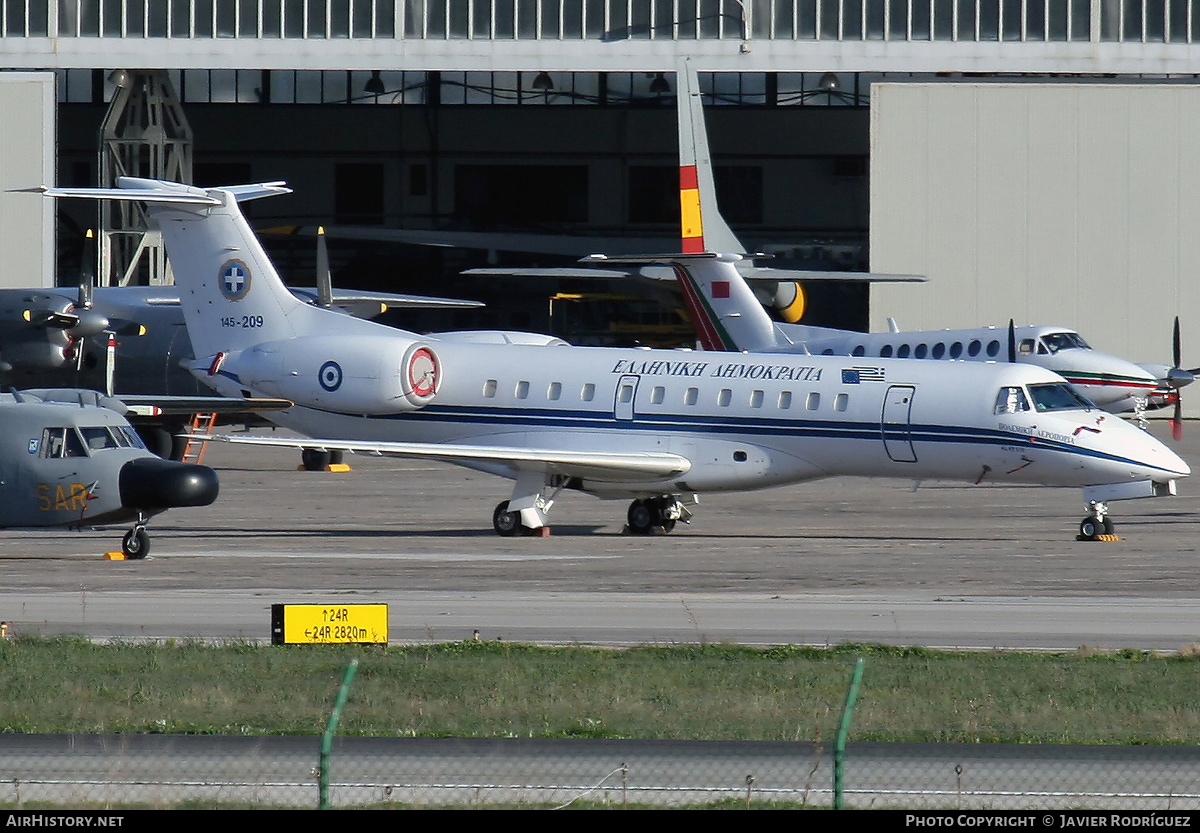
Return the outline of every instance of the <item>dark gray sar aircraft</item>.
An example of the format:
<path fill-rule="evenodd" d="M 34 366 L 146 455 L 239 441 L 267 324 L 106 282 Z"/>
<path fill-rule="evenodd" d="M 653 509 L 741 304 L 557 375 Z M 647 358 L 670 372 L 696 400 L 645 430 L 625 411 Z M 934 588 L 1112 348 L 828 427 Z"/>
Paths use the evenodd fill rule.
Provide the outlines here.
<path fill-rule="evenodd" d="M 129 559 L 144 559 L 151 545 L 145 528 L 150 517 L 171 508 L 210 505 L 219 492 L 217 473 L 207 466 L 161 459 L 147 449 L 124 415 L 127 409 L 122 401 L 91 391 L 75 389 L 47 389 L 0 393 L 0 527 L 96 527 L 134 522 L 123 540 L 122 552 Z"/>

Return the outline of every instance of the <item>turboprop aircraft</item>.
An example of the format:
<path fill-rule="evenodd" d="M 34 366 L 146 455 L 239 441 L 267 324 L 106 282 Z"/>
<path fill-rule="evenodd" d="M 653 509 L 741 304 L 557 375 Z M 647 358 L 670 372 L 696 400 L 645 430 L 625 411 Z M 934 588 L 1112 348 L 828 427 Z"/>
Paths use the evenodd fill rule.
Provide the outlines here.
<path fill-rule="evenodd" d="M 692 314 L 707 321 L 698 330 L 704 349 L 794 352 L 862 357 L 1025 362 L 1050 369 L 1072 383 L 1092 402 L 1111 413 L 1136 412 L 1178 402 L 1178 389 L 1190 382 L 1193 376 L 1179 368 L 1178 347 L 1174 369 L 1159 365 L 1156 373 L 1119 357 L 1092 349 L 1076 331 L 1061 326 L 1010 326 L 1007 335 L 1002 328 L 986 327 L 952 330 L 902 331 L 891 321 L 888 333 L 867 333 L 797 324 L 803 305 L 803 291 L 789 274 L 781 271 L 766 300 L 780 312 L 783 323 L 728 304 L 729 296 L 711 295 L 724 287 L 694 287 L 688 303 Z M 722 216 L 717 203 L 698 77 L 689 60 L 681 60 L 678 72 L 678 117 L 680 164 L 681 233 L 683 251 L 711 250 L 747 253 Z M 752 281 L 770 280 L 776 269 L 742 267 L 738 273 Z M 691 304 L 697 296 L 714 299 L 712 304 Z"/>
<path fill-rule="evenodd" d="M 66 288 L 0 289 L 0 383 L 84 387 L 124 394 L 193 395 L 207 391 L 179 363 L 193 357 L 179 305 L 179 292 L 175 286 L 90 287 L 90 276 L 82 276 L 79 291 Z M 335 309 L 364 318 L 373 318 L 390 308 L 471 308 L 481 306 L 479 302 L 332 288 L 323 234 L 318 234 L 316 288 L 293 287 L 291 291 L 304 302 Z"/>
<path fill-rule="evenodd" d="M 475 331 L 422 336 L 306 305 L 288 292 L 241 212 L 237 201 L 285 191 L 278 183 L 209 190 L 146 179 L 120 178 L 116 189 L 42 188 L 47 196 L 142 200 L 162 232 L 181 295 L 181 305 L 198 360 L 190 365 L 202 380 L 226 396 L 255 393 L 286 398 L 297 404 L 268 417 L 313 439 L 231 438 L 237 441 L 439 459 L 514 479 L 512 494 L 493 511 L 493 528 L 502 535 L 545 530 L 549 509 L 563 490 L 578 490 L 609 498 L 633 498 L 626 516 L 632 532 L 667 530 L 690 517 L 697 493 L 753 489 L 844 474 L 1082 487 L 1089 509 L 1080 534 L 1092 538 L 1110 531 L 1109 500 L 1172 494 L 1175 479 L 1189 474 L 1187 463 L 1147 433 L 1097 410 L 1054 373 L 1030 365 L 920 362 L 843 357 L 570 346 L 555 337 L 518 333 Z M 703 253 L 613 260 L 621 265 L 649 264 L 731 280 L 740 256 Z"/>
<path fill-rule="evenodd" d="M 160 459 L 147 450 L 125 417 L 125 403 L 89 390 L 52 389 L 19 391 L 0 394 L 0 519 L 0 527 L 89 527 L 114 525 L 133 520 L 133 526 L 123 539 L 122 548 L 127 559 L 144 559 L 151 543 L 145 527 L 150 517 L 171 508 L 212 504 L 218 493 L 217 472 L 206 466 Z"/>

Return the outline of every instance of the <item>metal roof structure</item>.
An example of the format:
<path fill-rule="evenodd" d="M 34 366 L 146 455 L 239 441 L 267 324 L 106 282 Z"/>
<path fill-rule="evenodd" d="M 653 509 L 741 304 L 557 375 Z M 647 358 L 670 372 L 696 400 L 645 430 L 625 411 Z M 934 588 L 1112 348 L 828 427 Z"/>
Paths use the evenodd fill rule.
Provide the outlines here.
<path fill-rule="evenodd" d="M 482 71 L 670 72 L 680 56 L 691 56 L 703 70 L 719 72 L 913 72 L 1115 74 L 1168 76 L 1200 72 L 1200 0 L 0 0 L 0 55 L 9 69 L 70 69 L 112 67 L 132 69 L 246 69 Z"/>

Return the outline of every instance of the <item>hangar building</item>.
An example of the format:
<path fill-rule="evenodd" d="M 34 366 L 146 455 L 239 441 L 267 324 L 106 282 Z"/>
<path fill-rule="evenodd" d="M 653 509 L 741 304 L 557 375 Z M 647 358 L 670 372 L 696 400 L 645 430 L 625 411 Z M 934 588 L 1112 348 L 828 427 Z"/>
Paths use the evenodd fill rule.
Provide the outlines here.
<path fill-rule="evenodd" d="M 811 265 L 926 274 L 928 285 L 873 288 L 868 316 L 863 293 L 833 294 L 812 306 L 824 321 L 880 329 L 889 315 L 908 328 L 1032 322 L 1076 326 L 1095 346 L 1137 360 L 1169 361 L 1171 320 L 1182 316 L 1184 363 L 1200 364 L 1200 319 L 1196 311 L 1200 237 L 1191 233 L 1190 218 L 1199 216 L 1200 0 L 0 0 L 0 52 L 4 62 L 4 189 L 34 185 L 54 168 L 60 185 L 94 184 L 107 170 L 101 133 L 113 124 L 110 109 L 130 83 L 163 87 L 109 145 L 132 139 L 135 159 L 172 152 L 172 141 L 190 143 L 192 180 L 204 184 L 286 179 L 297 193 L 253 206 L 255 225 L 328 223 L 380 229 L 452 229 L 671 240 L 676 229 L 674 70 L 685 55 L 700 69 L 724 214 L 747 245 Z M 564 262 L 546 253 L 392 249 L 364 242 L 340 253 L 340 271 L 354 281 L 370 272 L 384 289 L 471 295 L 473 287 L 445 283 L 463 267 L 488 262 L 532 265 Z M 45 238 L 14 222 L 37 213 L 26 196 L 4 194 L 0 207 L 10 286 L 52 279 Z M 499 281 L 486 289 L 523 300 L 498 313 L 500 326 L 543 327 L 559 288 Z M 294 235 L 274 248 L 285 269 L 306 270 L 311 239 Z M 90 222 L 60 210 L 59 234 Z M 172 97 L 177 96 L 187 124 L 170 118 Z"/>

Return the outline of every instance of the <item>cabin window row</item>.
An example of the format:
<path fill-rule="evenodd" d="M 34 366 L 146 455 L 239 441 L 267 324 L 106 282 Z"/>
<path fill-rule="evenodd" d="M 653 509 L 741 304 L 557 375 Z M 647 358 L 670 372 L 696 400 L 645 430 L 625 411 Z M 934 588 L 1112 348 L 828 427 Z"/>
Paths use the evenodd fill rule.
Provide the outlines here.
<path fill-rule="evenodd" d="M 789 410 L 793 408 L 794 392 L 789 390 L 782 390 L 774 399 L 774 406 L 779 410 Z M 667 400 L 667 388 L 658 384 L 651 389 L 649 399 L 650 405 L 664 405 Z M 804 410 L 815 411 L 820 409 L 821 393 L 810 392 L 802 396 Z M 513 390 L 514 397 L 519 400 L 528 400 L 531 392 L 531 382 L 524 380 L 517 382 Z M 687 387 L 683 393 L 682 401 L 685 406 L 695 406 L 699 403 L 700 391 L 698 387 Z M 546 389 L 546 401 L 561 401 L 563 394 L 563 385 L 559 382 L 551 382 Z M 766 391 L 756 389 L 751 392 L 748 401 L 751 408 L 763 408 L 767 401 Z M 733 403 L 733 390 L 724 387 L 717 393 L 716 404 L 720 407 L 730 407 Z M 586 383 L 580 389 L 579 399 L 584 403 L 595 400 L 596 384 Z M 499 388 L 499 382 L 493 379 L 485 380 L 482 393 L 485 398 L 496 398 Z M 617 395 L 622 404 L 631 404 L 634 386 L 623 385 L 618 388 Z M 835 411 L 844 412 L 848 407 L 848 393 L 839 393 L 834 396 L 833 406 Z"/>
<path fill-rule="evenodd" d="M 878 356 L 882 358 L 894 357 L 898 358 L 935 359 L 961 359 L 965 355 L 969 358 L 977 358 L 982 352 L 989 358 L 997 358 L 1000 354 L 1002 346 L 998 339 L 993 339 L 985 343 L 981 340 L 972 340 L 966 343 L 959 341 L 949 343 L 937 342 L 931 346 L 927 343 L 919 343 L 914 346 L 907 343 L 898 345 L 886 344 L 879 349 Z M 851 356 L 861 357 L 866 355 L 866 346 L 859 344 L 853 350 Z M 832 355 L 834 350 L 828 349 L 822 352 L 826 355 Z"/>

